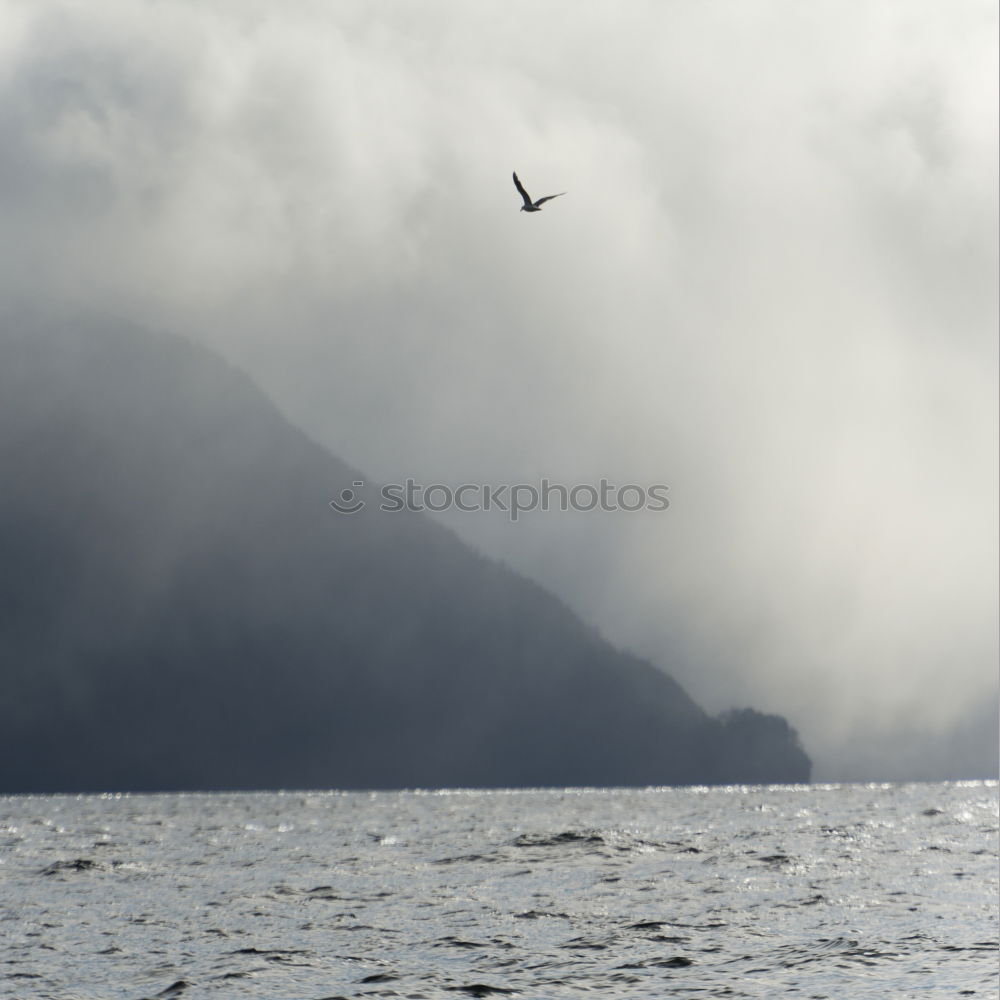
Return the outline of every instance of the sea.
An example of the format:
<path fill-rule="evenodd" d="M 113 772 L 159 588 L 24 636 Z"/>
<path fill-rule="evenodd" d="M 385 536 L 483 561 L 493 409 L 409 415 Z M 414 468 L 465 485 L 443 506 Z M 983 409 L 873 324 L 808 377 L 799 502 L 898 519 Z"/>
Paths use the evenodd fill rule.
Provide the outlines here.
<path fill-rule="evenodd" d="M 998 996 L 998 783 L 954 783 L 480 791 L 304 792 L 0 797 L 0 997 L 27 1000 L 131 1000 L 393 998 L 519 997 L 534 1000 L 588 996 L 615 998 L 808 998 L 818 1000 Z"/>

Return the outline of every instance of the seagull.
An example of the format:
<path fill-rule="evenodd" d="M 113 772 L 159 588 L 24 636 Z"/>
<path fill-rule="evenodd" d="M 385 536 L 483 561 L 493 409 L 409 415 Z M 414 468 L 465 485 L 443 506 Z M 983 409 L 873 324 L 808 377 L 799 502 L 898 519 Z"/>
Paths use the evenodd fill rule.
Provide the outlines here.
<path fill-rule="evenodd" d="M 514 184 L 524 201 L 524 205 L 519 210 L 529 212 L 536 212 L 541 210 L 541 206 L 546 202 L 562 195 L 565 191 L 558 194 L 543 197 L 533 202 L 519 180 L 515 171 L 513 177 Z"/>

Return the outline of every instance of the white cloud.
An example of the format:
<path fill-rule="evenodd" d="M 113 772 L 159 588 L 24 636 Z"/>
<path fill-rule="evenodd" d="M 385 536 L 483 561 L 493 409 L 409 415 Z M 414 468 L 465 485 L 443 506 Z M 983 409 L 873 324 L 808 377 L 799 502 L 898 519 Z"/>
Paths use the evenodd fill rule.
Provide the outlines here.
<path fill-rule="evenodd" d="M 946 771 L 937 749 L 996 688 L 997 13 L 992 3 L 730 4 L 425 5 L 82 2 L 8 2 L 0 15 L 0 204 L 6 222 L 0 284 L 9 293 L 98 306 L 202 338 L 249 368 L 292 416 L 337 452 L 381 478 L 668 481 L 674 504 L 664 516 L 529 518 L 513 527 L 481 516 L 452 521 L 466 537 L 549 584 L 621 644 L 649 653 L 714 709 L 744 702 L 790 715 L 825 773 L 877 774 L 885 752 L 856 735 L 883 729 L 906 734 L 893 773 Z M 536 217 L 521 216 L 509 173 L 516 168 L 533 193 L 569 192 Z"/>

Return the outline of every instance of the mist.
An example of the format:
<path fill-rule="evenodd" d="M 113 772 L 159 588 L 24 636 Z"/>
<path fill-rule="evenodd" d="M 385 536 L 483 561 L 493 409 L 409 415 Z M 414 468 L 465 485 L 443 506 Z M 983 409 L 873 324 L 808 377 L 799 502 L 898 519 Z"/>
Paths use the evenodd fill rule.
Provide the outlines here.
<path fill-rule="evenodd" d="M 95 310 L 197 339 L 252 374 L 294 424 L 376 481 L 438 483 L 666 483 L 671 506 L 664 512 L 484 514 L 445 512 L 438 516 L 471 544 L 550 588 L 615 643 L 664 667 L 710 712 L 750 704 L 786 716 L 803 737 L 820 780 L 984 777 L 997 774 L 997 226 L 997 11 L 992 3 L 736 4 L 476 4 L 339 4 L 36 2 L 0 9 L 0 296 L 72 314 Z M 509 177 L 515 168 L 532 195 L 568 193 L 526 216 Z"/>

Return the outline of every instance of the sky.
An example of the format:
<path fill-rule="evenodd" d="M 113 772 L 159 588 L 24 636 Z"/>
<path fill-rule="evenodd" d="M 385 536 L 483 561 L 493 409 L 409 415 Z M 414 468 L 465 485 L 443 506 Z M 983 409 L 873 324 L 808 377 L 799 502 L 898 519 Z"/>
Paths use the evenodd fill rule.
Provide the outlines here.
<path fill-rule="evenodd" d="M 665 484 L 670 508 L 629 512 L 442 512 L 436 515 L 476 547 L 546 585 L 615 643 L 660 664 L 711 712 L 744 705 L 783 714 L 799 729 L 820 780 L 986 777 L 997 770 L 998 20 L 994 2 L 693 2 L 260 2 L 256 0 L 0 0 L 0 296 L 74 311 L 97 310 L 195 338 L 247 370 L 298 426 L 377 482 L 435 484 Z M 534 197 L 566 191 L 537 214 L 520 213 L 513 169 Z"/>

